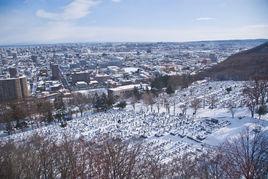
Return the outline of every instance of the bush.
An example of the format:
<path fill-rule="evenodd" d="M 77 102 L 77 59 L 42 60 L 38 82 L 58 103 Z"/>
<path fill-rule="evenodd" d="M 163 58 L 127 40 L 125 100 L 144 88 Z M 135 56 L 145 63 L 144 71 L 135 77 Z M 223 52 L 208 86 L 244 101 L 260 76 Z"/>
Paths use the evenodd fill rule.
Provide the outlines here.
<path fill-rule="evenodd" d="M 166 93 L 170 95 L 174 93 L 175 93 L 175 92 L 171 86 L 169 85 L 166 90 Z"/>
<path fill-rule="evenodd" d="M 229 87 L 227 88 L 226 89 L 226 90 L 228 94 L 233 90 L 231 89 L 233 88 Z"/>
<path fill-rule="evenodd" d="M 60 127 L 65 128 L 67 126 L 67 122 L 66 121 L 62 121 L 60 125 Z"/>
<path fill-rule="evenodd" d="M 127 104 L 126 101 L 122 101 L 120 102 L 115 106 L 121 108 L 122 108 L 122 109 L 126 107 Z"/>

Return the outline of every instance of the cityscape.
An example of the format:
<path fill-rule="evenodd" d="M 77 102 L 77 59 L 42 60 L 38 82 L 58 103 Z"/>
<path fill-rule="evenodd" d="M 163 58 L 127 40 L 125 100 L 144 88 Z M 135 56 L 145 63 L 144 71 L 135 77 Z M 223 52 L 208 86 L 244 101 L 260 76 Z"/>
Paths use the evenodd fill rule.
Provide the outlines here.
<path fill-rule="evenodd" d="M 29 97 L 32 96 L 43 98 L 61 93 L 64 95 L 73 92 L 81 92 L 90 95 L 105 93 L 109 91 L 117 91 L 121 89 L 126 91 L 130 91 L 134 89 L 135 85 L 139 87 L 142 84 L 149 87 L 152 80 L 157 76 L 173 76 L 187 74 L 191 75 L 210 67 L 224 60 L 230 55 L 250 48 L 260 44 L 265 40 L 258 40 L 254 41 L 233 41 L 227 43 L 223 41 L 183 43 L 134 43 L 78 44 L 47 45 L 29 46 L 25 46 L 1 48 L 1 61 L 2 67 L 0 68 L 2 85 L 1 102 Z"/>
<path fill-rule="evenodd" d="M 235 2 L 228 0 L 217 1 L 209 0 L 200 1 L 194 0 L 170 0 L 169 4 L 164 0 L 138 0 L 134 3 L 130 0 L 65 0 L 61 1 L 43 0 L 2 0 L 0 6 L 0 178 L 111 178 L 115 179 L 132 178 L 167 178 L 264 179 L 268 177 L 268 18 L 268 3 L 264 0 L 239 0 Z"/>

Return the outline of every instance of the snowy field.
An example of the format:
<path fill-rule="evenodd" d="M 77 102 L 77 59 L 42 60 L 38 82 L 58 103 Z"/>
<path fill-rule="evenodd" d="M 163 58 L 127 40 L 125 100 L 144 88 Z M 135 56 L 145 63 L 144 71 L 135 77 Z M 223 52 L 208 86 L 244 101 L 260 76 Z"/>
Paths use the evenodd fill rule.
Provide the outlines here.
<path fill-rule="evenodd" d="M 220 144 L 230 137 L 234 137 L 248 127 L 252 130 L 256 129 L 261 130 L 268 130 L 268 116 L 263 116 L 261 120 L 250 117 L 250 113 L 246 108 L 241 106 L 242 100 L 241 91 L 245 82 L 235 82 L 229 81 L 227 82 L 205 82 L 193 84 L 189 88 L 177 91 L 174 96 L 165 96 L 158 98 L 152 108 L 147 106 L 141 102 L 137 104 L 134 111 L 132 105 L 128 105 L 126 109 L 122 110 L 116 109 L 105 112 L 95 113 L 89 111 L 78 117 L 68 122 L 67 126 L 63 128 L 57 123 L 35 129 L 17 133 L 9 136 L 2 136 L 0 139 L 3 142 L 10 140 L 19 141 L 24 141 L 31 136 L 37 133 L 40 135 L 61 140 L 65 134 L 74 138 L 84 137 L 89 140 L 101 134 L 109 134 L 110 136 L 119 137 L 128 140 L 143 140 L 144 142 L 153 146 L 159 150 L 164 151 L 164 157 L 169 158 L 177 154 L 191 151 L 197 153 L 202 152 L 208 147 L 216 146 Z M 189 108 L 190 103 L 195 97 L 202 100 L 202 106 L 193 116 L 193 109 Z M 234 119 L 227 107 L 231 100 L 236 106 Z M 217 98 L 214 110 L 209 108 L 209 99 L 212 95 Z M 163 97 L 169 101 L 170 109 L 168 112 L 162 101 Z M 182 103 L 188 107 L 186 115 L 182 115 L 181 107 Z M 225 89 L 229 87 L 233 88 L 229 94 Z M 160 108 L 158 113 L 157 103 L 159 103 Z"/>

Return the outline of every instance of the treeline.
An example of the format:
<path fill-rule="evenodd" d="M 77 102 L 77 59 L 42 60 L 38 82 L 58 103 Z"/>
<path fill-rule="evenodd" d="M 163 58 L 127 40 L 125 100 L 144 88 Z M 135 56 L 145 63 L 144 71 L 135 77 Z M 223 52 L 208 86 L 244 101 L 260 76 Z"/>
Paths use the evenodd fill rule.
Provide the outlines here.
<path fill-rule="evenodd" d="M 6 131 L 10 134 L 16 130 L 14 129 L 18 129 L 22 130 L 30 125 L 33 127 L 37 127 L 48 124 L 52 122 L 58 122 L 65 123 L 66 120 L 70 120 L 74 114 L 78 115 L 79 114 L 82 116 L 85 111 L 90 109 L 95 108 L 99 110 L 104 105 L 106 109 L 112 105 L 114 102 L 107 98 L 105 94 L 101 96 L 96 95 L 93 97 L 84 95 L 80 93 L 74 93 L 66 97 L 61 94 L 57 95 L 53 100 L 44 98 L 29 98 L 22 100 L 11 101 L 4 103 L 0 103 L 0 123 L 6 127 Z M 108 100 L 100 101 L 104 98 Z"/>
<path fill-rule="evenodd" d="M 42 121 L 47 122 L 49 122 L 53 120 L 53 108 L 54 108 L 51 102 L 47 100 L 41 99 L 40 100 L 34 99 L 28 99 L 26 100 L 18 100 L 0 104 L 0 121 L 1 123 L 6 125 L 6 130 L 7 130 L 9 134 L 11 134 L 15 127 L 19 129 L 21 129 L 27 126 L 26 122 L 24 120 L 29 119 L 38 126 Z"/>
<path fill-rule="evenodd" d="M 45 138 L 38 135 L 34 135 L 26 141 L 16 143 L 11 141 L 4 143 L 0 143 L 0 178 L 10 179 L 23 178 L 35 179 L 36 178 L 101 178 L 113 179 L 144 178 L 207 178 L 224 179 L 228 178 L 233 179 L 241 178 L 250 179 L 264 179 L 268 173 L 268 146 L 267 133 L 257 133 L 247 130 L 242 132 L 239 137 L 227 141 L 219 147 L 213 148 L 202 154 L 198 154 L 191 152 L 179 153 L 175 155 L 176 157 L 166 160 L 164 153 L 158 148 L 148 145 L 137 139 L 133 140 L 123 141 L 118 138 L 112 138 L 106 135 L 88 141 L 84 138 L 75 139 L 70 137 L 64 136 L 61 141 L 57 141 L 51 138 Z"/>
<path fill-rule="evenodd" d="M 125 108 L 127 104 L 125 100 L 128 98 L 132 98 L 136 102 L 141 99 L 142 94 L 136 87 L 133 92 L 126 96 L 119 98 L 114 96 L 110 93 L 106 94 L 106 93 L 101 94 L 87 95 L 80 93 L 72 93 L 66 96 L 60 93 L 52 99 L 42 98 L 37 98 L 33 97 L 21 100 L 11 101 L 4 103 L 0 103 L 0 123 L 5 127 L 8 134 L 12 134 L 16 130 L 22 130 L 27 127 L 31 126 L 32 128 L 36 127 L 40 127 L 40 125 L 45 125 L 54 122 L 60 122 L 63 127 L 67 125 L 66 121 L 71 120 L 73 115 L 79 116 L 77 115 L 83 116 L 84 112 L 89 110 L 99 112 L 108 110 L 114 107 Z"/>
<path fill-rule="evenodd" d="M 175 75 L 171 76 L 165 75 L 156 76 L 151 82 L 151 86 L 153 91 L 158 91 L 164 89 L 166 89 L 166 92 L 169 94 L 174 93 L 175 90 L 179 88 L 187 88 L 191 83 L 195 81 L 195 78 L 189 74 L 183 74 L 181 75 Z"/>

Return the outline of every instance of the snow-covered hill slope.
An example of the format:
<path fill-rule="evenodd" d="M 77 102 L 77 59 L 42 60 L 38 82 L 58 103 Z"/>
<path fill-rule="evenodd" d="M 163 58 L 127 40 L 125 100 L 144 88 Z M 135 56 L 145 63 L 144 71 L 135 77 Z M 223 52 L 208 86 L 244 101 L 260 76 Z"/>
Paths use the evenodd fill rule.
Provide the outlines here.
<path fill-rule="evenodd" d="M 158 113 L 156 104 L 153 105 L 152 110 L 142 103 L 136 104 L 135 112 L 129 104 L 125 110 L 118 110 L 116 109 L 105 112 L 96 113 L 90 112 L 86 112 L 83 117 L 78 117 L 68 122 L 67 126 L 63 128 L 57 123 L 24 132 L 20 132 L 9 136 L 5 136 L 0 138 L 3 143 L 9 140 L 20 141 L 24 141 L 32 135 L 37 134 L 50 138 L 55 138 L 60 140 L 66 135 L 75 138 L 83 137 L 89 140 L 99 135 L 108 134 L 113 137 L 119 137 L 128 140 L 141 140 L 163 151 L 168 158 L 175 154 L 187 152 L 203 152 L 206 148 L 218 145 L 229 137 L 233 137 L 237 135 L 246 128 L 262 130 L 268 130 L 268 123 L 267 116 L 264 116 L 262 120 L 250 118 L 250 114 L 246 107 L 240 107 L 242 99 L 241 92 L 245 82 L 234 82 L 230 81 L 226 82 L 206 82 L 194 84 L 188 88 L 178 91 L 171 97 L 165 96 L 170 105 L 170 113 L 162 104 Z M 202 99 L 202 106 L 194 116 L 193 111 L 189 106 L 185 117 L 181 113 L 180 104 L 189 105 L 194 98 Z M 231 101 L 237 105 L 234 119 L 233 119 L 226 105 Z M 216 108 L 210 109 L 208 100 L 211 95 L 217 97 Z M 231 87 L 232 90 L 229 94 L 225 89 Z M 161 102 L 160 98 L 156 100 Z"/>

